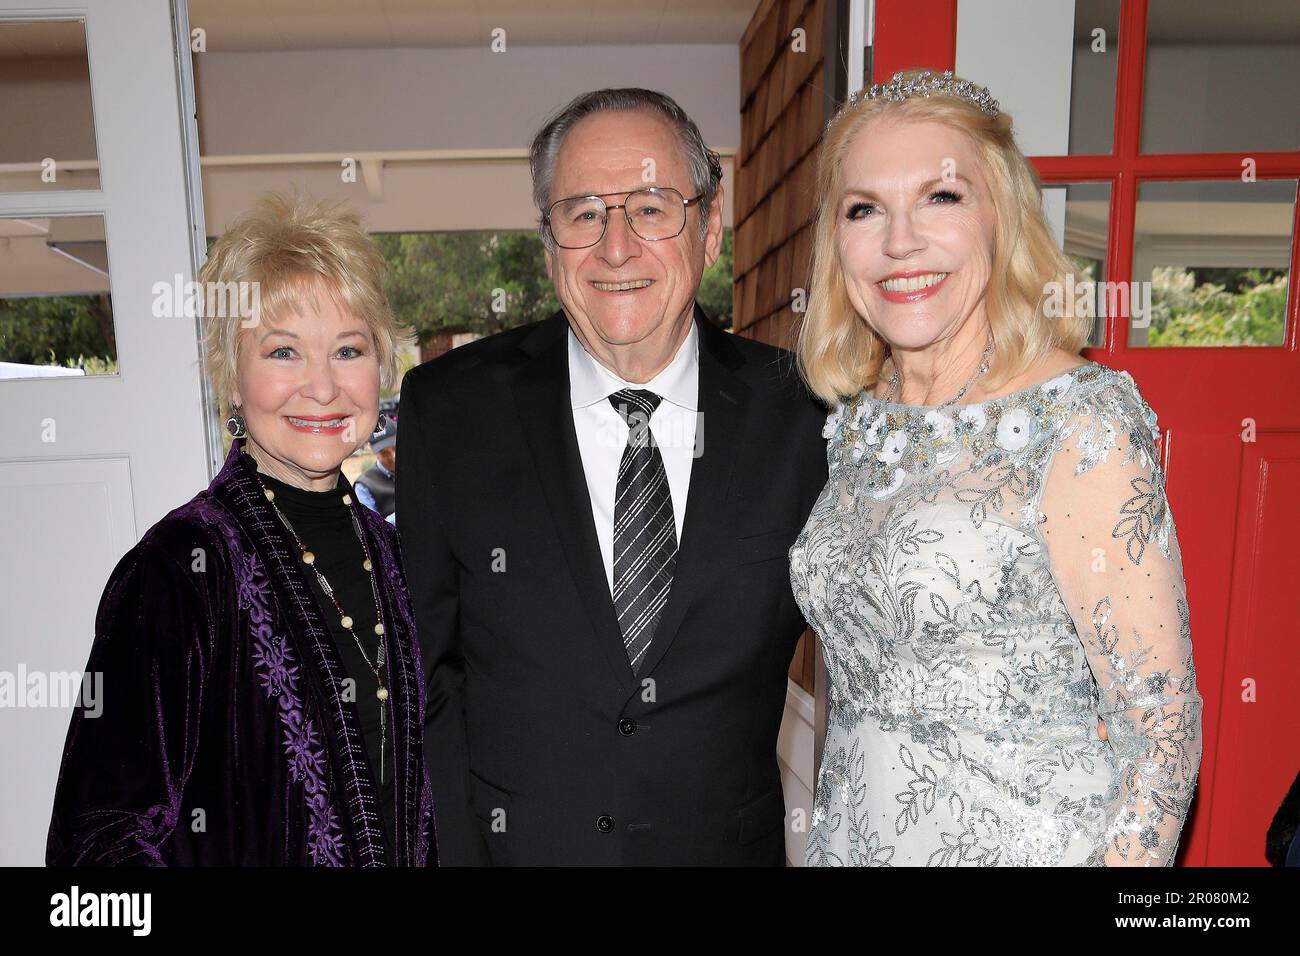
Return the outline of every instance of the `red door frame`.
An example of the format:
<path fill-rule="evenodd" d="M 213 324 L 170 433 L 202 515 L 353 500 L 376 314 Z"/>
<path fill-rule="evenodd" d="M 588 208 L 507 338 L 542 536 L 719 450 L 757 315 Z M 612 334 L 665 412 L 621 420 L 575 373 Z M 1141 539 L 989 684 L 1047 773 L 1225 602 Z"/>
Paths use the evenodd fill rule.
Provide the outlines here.
<path fill-rule="evenodd" d="M 1300 215 L 1294 219 L 1284 343 L 1275 347 L 1128 347 L 1128 317 L 1107 317 L 1104 344 L 1083 354 L 1110 367 L 1129 370 L 1160 417 L 1168 492 L 1178 523 L 1188 587 L 1199 689 L 1205 700 L 1203 754 L 1197 800 L 1183 840 L 1180 863 L 1194 865 L 1263 865 L 1263 830 L 1281 798 L 1300 761 L 1300 745 L 1294 741 L 1294 704 L 1285 712 L 1275 699 L 1267 709 L 1241 701 L 1241 683 L 1263 661 L 1287 659 L 1278 646 L 1292 635 L 1253 633 L 1247 629 L 1253 608 L 1242 606 L 1259 567 L 1251 563 L 1254 539 L 1252 498 L 1260 498 L 1267 466 L 1261 447 L 1249 448 L 1241 438 L 1247 419 L 1272 449 L 1292 448 L 1300 423 L 1300 351 L 1296 346 L 1300 321 Z M 1254 158 L 1257 180 L 1300 180 L 1300 151 L 1143 154 L 1140 149 L 1149 0 L 1122 0 L 1117 55 L 1115 126 L 1110 154 L 1030 157 L 1044 184 L 1107 182 L 1111 188 L 1106 280 L 1131 281 L 1138 187 L 1142 181 L 1240 180 L 1245 157 Z M 955 69 L 957 0 L 876 0 L 872 82 L 880 82 L 907 67 Z M 1263 786 L 1258 772 L 1271 764 L 1279 765 Z"/>

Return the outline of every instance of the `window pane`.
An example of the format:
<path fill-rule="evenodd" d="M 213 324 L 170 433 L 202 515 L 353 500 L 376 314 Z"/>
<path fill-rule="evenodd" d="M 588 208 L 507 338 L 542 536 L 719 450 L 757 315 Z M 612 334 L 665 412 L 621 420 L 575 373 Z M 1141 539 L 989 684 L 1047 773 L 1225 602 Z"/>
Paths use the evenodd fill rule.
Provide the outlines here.
<path fill-rule="evenodd" d="M 1300 147 L 1300 29 L 1300 9 L 1295 0 L 1252 0 L 1248 4 L 1226 3 L 1221 0 L 1150 0 L 1142 138 L 1142 151 L 1152 153 L 1171 152 L 1295 150 Z"/>
<path fill-rule="evenodd" d="M 1069 154 L 1107 154 L 1112 153 L 1119 35 L 1119 14 L 1120 0 L 1078 0 L 1075 4 L 1069 142 Z"/>
<path fill-rule="evenodd" d="M 100 187 L 84 26 L 80 20 L 55 21 L 0 21 L 0 100 L 3 104 L 3 134 L 0 138 L 0 192 L 82 189 L 96 189 Z"/>
<path fill-rule="evenodd" d="M 1064 292 L 1076 303 L 1091 310 L 1093 321 L 1086 347 L 1101 347 L 1104 343 L 1105 319 L 1105 296 L 1099 294 L 1100 284 L 1106 282 L 1111 183 L 1074 183 L 1062 186 L 1050 186 L 1043 189 L 1045 211 L 1059 244 L 1075 266 L 1077 286 Z"/>
<path fill-rule="evenodd" d="M 102 216 L 0 219 L 0 378 L 25 378 L 64 375 L 117 374 L 117 357 L 104 228 Z"/>
<path fill-rule="evenodd" d="M 1296 180 L 1244 182 L 1234 180 L 1202 182 L 1147 182 L 1139 184 L 1133 265 L 1134 293 L 1128 344 L 1135 346 L 1228 346 L 1281 345 L 1284 339 L 1292 234 L 1296 203 Z M 1149 300 L 1150 313 L 1141 314 Z"/>

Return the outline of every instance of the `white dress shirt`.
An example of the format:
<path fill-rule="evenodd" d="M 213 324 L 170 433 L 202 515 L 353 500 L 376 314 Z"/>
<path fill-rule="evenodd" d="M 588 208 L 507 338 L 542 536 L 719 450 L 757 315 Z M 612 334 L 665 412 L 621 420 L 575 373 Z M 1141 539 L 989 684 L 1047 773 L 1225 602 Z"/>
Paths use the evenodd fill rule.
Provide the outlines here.
<path fill-rule="evenodd" d="M 568 334 L 568 363 L 572 411 L 600 549 L 611 594 L 613 590 L 613 530 L 618 470 L 631 428 L 607 398 L 623 388 L 648 390 L 662 397 L 648 424 L 663 458 L 672 501 L 678 542 L 680 546 L 695 445 L 699 387 L 698 330 L 693 321 L 689 332 L 671 362 L 649 382 L 642 384 L 629 383 L 605 367 L 586 351 L 570 327 Z"/>

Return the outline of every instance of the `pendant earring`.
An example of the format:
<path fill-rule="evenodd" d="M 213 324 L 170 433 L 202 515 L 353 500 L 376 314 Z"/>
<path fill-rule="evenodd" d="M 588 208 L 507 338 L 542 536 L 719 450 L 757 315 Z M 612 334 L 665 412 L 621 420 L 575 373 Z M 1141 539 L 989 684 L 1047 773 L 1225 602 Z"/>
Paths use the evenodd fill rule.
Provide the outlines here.
<path fill-rule="evenodd" d="M 386 413 L 380 412 L 378 416 L 376 425 L 371 437 L 372 441 L 377 439 L 385 433 L 389 420 Z"/>
<path fill-rule="evenodd" d="M 230 415 L 226 422 L 226 426 L 229 433 L 236 439 L 246 437 L 246 429 L 244 420 L 239 413 L 235 412 Z"/>

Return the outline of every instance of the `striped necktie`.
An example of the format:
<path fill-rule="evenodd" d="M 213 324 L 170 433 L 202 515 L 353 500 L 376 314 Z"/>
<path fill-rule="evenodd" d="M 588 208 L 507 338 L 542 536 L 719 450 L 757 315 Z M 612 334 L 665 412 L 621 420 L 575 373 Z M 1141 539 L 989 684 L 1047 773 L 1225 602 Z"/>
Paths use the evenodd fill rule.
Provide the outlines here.
<path fill-rule="evenodd" d="M 613 544 L 613 601 L 634 675 L 643 662 L 669 594 L 676 561 L 677 543 L 674 511 L 664 462 L 648 423 L 663 397 L 642 389 L 622 389 L 608 398 L 629 426 L 628 441 L 621 458 L 616 485 Z"/>

